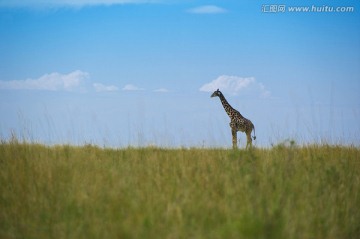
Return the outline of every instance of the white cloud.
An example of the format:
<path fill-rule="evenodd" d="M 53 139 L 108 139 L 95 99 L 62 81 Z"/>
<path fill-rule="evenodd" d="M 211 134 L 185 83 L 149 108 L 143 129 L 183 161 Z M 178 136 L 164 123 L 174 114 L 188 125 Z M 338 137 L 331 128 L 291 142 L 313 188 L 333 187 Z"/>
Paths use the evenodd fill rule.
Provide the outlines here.
<path fill-rule="evenodd" d="M 17 80 L 7 81 L 0 81 L 0 89 L 21 90 L 41 90 L 58 91 L 63 90 L 67 91 L 71 91 L 82 88 L 81 87 L 82 82 L 88 78 L 89 74 L 80 70 L 76 70 L 68 74 L 61 74 L 56 72 L 54 73 L 46 74 L 36 79 Z"/>
<path fill-rule="evenodd" d="M 216 79 L 208 83 L 203 85 L 199 90 L 201 91 L 208 92 L 212 92 L 218 89 L 222 91 L 233 95 L 237 95 L 240 91 L 244 91 L 246 89 L 251 89 L 256 91 L 261 94 L 260 95 L 260 96 L 265 98 L 270 97 L 271 93 L 265 88 L 264 84 L 260 83 L 258 83 L 254 77 L 243 77 L 235 76 L 224 75 L 220 76 Z"/>
<path fill-rule="evenodd" d="M 144 89 L 131 84 L 129 84 L 125 85 L 122 89 L 122 90 L 127 91 L 137 91 L 144 90 Z"/>
<path fill-rule="evenodd" d="M 117 91 L 118 89 L 118 87 L 111 85 L 104 85 L 100 83 L 94 83 L 93 86 L 96 92 L 114 91 Z"/>
<path fill-rule="evenodd" d="M 0 2 L 0 7 L 80 7 L 98 5 L 106 5 L 125 4 L 129 4 L 150 3 L 157 3 L 162 1 L 160 0 L 25 0 L 27 1 L 21 0 L 3 0 L 1 1 Z"/>
<path fill-rule="evenodd" d="M 265 87 L 262 83 L 258 83 L 259 86 L 261 91 L 261 95 L 263 98 L 267 98 L 271 97 L 271 92 L 265 88 Z"/>
<path fill-rule="evenodd" d="M 160 88 L 153 91 L 156 92 L 165 93 L 169 92 L 169 90 L 165 88 Z"/>
<path fill-rule="evenodd" d="M 227 10 L 223 8 L 213 5 L 203 5 L 205 6 L 201 6 L 190 9 L 187 12 L 195 14 L 218 14 L 227 12 Z"/>
<path fill-rule="evenodd" d="M 255 78 L 251 77 L 246 78 L 235 76 L 222 75 L 217 78 L 209 83 L 203 85 L 200 89 L 200 91 L 211 92 L 215 91 L 216 89 L 220 89 L 223 91 L 235 94 L 241 90 L 247 87 L 252 83 L 255 82 Z"/>

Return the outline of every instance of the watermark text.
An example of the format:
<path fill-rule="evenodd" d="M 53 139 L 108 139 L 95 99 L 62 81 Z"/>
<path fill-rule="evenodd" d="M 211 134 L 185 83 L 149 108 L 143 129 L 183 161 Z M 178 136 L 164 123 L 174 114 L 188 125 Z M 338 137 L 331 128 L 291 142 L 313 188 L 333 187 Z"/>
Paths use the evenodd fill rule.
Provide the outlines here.
<path fill-rule="evenodd" d="M 284 13 L 288 12 L 292 13 L 348 13 L 355 12 L 355 7 L 351 6 L 332 6 L 324 5 L 318 6 L 314 5 L 308 6 L 290 6 L 282 4 L 263 4 L 260 10 L 264 13 Z"/>

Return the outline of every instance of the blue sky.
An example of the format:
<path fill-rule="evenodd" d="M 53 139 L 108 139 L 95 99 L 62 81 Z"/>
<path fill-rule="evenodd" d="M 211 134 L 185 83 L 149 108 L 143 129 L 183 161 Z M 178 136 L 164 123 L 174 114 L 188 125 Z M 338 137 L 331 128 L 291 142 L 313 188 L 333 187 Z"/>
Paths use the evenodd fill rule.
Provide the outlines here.
<path fill-rule="evenodd" d="M 210 98 L 212 91 L 220 88 L 231 105 L 255 124 L 257 137 L 255 145 L 268 146 L 289 139 L 302 143 L 360 144 L 360 2 L 355 0 L 341 1 L 284 1 L 189 1 L 146 1 L 118 0 L 98 1 L 94 0 L 40 1 L 0 1 L 0 136 L 6 139 L 13 133 L 26 139 L 49 144 L 65 143 L 78 144 L 89 143 L 114 147 L 155 145 L 173 147 L 190 146 L 231 147 L 229 120 L 218 99 Z M 246 145 L 246 136 L 238 132 L 240 148 Z M 309 7 L 311 13 L 301 8 L 298 12 L 292 12 L 291 7 Z"/>

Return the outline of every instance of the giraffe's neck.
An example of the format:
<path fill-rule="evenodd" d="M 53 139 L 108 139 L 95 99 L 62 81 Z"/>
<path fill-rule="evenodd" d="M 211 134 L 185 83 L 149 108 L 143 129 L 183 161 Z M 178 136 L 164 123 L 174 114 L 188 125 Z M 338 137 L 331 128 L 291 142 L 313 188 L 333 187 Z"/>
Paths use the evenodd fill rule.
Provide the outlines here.
<path fill-rule="evenodd" d="M 224 108 L 226 112 L 230 118 L 234 117 L 236 115 L 240 115 L 242 118 L 242 115 L 229 104 L 223 95 L 219 95 L 221 96 L 219 97 Z"/>

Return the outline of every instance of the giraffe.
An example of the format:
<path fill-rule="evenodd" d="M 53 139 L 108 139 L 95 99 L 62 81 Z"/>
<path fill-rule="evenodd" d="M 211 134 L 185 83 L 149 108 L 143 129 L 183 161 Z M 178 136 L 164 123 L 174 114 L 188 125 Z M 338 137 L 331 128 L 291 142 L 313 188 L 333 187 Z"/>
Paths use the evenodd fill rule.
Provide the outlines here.
<path fill-rule="evenodd" d="M 237 131 L 245 132 L 247 137 L 247 140 L 246 149 L 247 149 L 249 145 L 251 149 L 252 146 L 252 141 L 251 134 L 252 130 L 254 130 L 254 134 L 253 139 L 255 140 L 256 139 L 255 132 L 255 128 L 252 122 L 241 115 L 239 111 L 235 110 L 227 101 L 222 93 L 218 88 L 211 96 L 212 97 L 219 97 L 224 108 L 226 112 L 230 118 L 230 126 L 232 134 L 232 140 L 233 148 L 236 149 L 237 147 Z"/>

